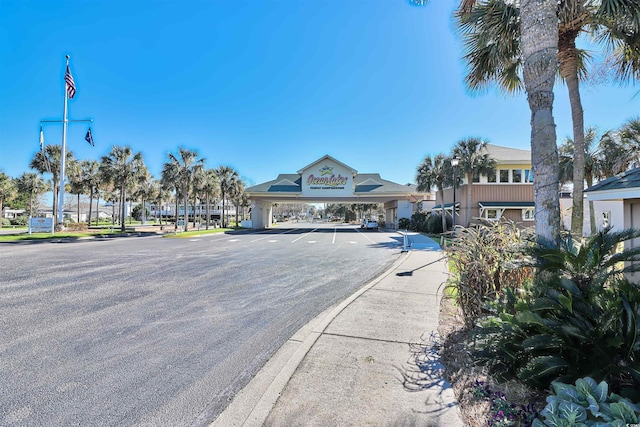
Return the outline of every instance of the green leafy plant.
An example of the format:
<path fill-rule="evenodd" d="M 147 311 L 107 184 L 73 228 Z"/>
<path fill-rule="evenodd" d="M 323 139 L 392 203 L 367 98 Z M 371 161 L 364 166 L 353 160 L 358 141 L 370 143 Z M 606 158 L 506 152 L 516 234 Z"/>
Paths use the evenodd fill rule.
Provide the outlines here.
<path fill-rule="evenodd" d="M 613 233 L 607 228 L 578 247 L 566 242 L 558 249 L 539 248 L 534 251 L 537 255 L 534 264 L 544 271 L 543 278 L 528 292 L 518 292 L 507 288 L 502 300 L 493 305 L 493 314 L 486 317 L 475 331 L 475 355 L 480 363 L 486 363 L 491 373 L 502 379 L 518 378 L 531 386 L 544 390 L 553 380 L 569 383 L 586 376 L 608 381 L 613 390 L 627 397 L 638 398 L 640 391 L 640 287 L 628 281 L 624 273 L 636 269 L 624 261 L 637 260 L 638 248 L 615 252 L 621 242 L 640 236 L 640 230 Z"/>
<path fill-rule="evenodd" d="M 640 406 L 614 393 L 608 394 L 608 384 L 604 381 L 598 383 L 590 377 L 576 379 L 575 385 L 566 384 L 559 382 L 551 382 L 554 394 L 547 397 L 547 406 L 539 413 L 542 420 L 538 418 L 533 421 L 532 427 L 563 427 L 602 426 L 625 427 L 639 422 L 640 412 Z"/>
<path fill-rule="evenodd" d="M 398 221 L 398 228 L 402 230 L 405 230 L 409 228 L 411 223 L 411 220 L 408 218 L 400 218 Z"/>
<path fill-rule="evenodd" d="M 524 259 L 523 250 L 523 242 L 527 231 L 520 229 L 510 222 L 499 222 L 491 225 L 483 225 L 476 228 L 468 228 L 457 231 L 455 239 L 445 249 L 449 258 L 450 270 L 454 272 L 447 285 L 456 288 L 456 302 L 461 309 L 466 326 L 473 327 L 480 316 L 489 314 L 488 304 L 502 298 L 504 288 L 508 286 L 516 288 L 525 288 L 529 286 L 533 277 L 533 269 L 521 267 Z"/>

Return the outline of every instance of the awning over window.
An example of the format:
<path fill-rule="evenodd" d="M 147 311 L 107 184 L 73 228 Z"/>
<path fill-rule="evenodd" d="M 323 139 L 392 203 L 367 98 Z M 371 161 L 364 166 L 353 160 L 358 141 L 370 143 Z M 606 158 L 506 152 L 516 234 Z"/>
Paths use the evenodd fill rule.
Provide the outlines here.
<path fill-rule="evenodd" d="M 502 209 L 513 209 L 532 208 L 536 207 L 534 202 L 480 202 L 478 203 L 481 208 Z"/>

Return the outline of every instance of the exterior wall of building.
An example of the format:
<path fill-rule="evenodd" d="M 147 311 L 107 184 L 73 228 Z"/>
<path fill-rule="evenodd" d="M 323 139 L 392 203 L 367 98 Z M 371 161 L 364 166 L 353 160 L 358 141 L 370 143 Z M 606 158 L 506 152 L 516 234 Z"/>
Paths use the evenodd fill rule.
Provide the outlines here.
<path fill-rule="evenodd" d="M 472 185 L 472 201 L 471 205 L 470 218 L 467 218 L 467 193 L 469 186 L 465 184 L 456 189 L 456 201 L 459 205 L 458 215 L 456 218 L 456 224 L 461 225 L 468 226 L 471 220 L 480 216 L 480 211 L 479 202 L 534 202 L 534 191 L 533 184 L 488 184 L 476 183 Z M 523 222 L 522 218 L 521 209 L 509 209 L 505 211 L 505 216 L 509 219 L 515 222 Z M 444 190 L 444 204 L 453 203 L 453 188 L 448 188 Z M 532 221 L 530 225 L 534 225 Z"/>
<path fill-rule="evenodd" d="M 640 198 L 633 199 L 624 199 L 624 220 L 625 228 L 640 228 Z M 625 248 L 635 248 L 640 246 L 640 238 L 635 239 L 625 243 Z M 628 278 L 632 281 L 636 283 L 640 281 L 640 272 L 636 272 L 628 275 Z"/>
<path fill-rule="evenodd" d="M 613 200 L 605 201 L 598 200 L 593 202 L 597 230 L 601 230 L 606 225 L 612 226 L 615 231 L 621 231 L 626 228 L 623 212 L 623 200 Z M 571 230 L 571 217 L 573 200 L 570 198 L 562 197 L 560 200 L 561 215 L 562 225 L 565 230 Z M 584 205 L 584 218 L 583 235 L 587 236 L 591 234 L 591 229 L 590 206 L 589 202 L 585 198 Z"/>

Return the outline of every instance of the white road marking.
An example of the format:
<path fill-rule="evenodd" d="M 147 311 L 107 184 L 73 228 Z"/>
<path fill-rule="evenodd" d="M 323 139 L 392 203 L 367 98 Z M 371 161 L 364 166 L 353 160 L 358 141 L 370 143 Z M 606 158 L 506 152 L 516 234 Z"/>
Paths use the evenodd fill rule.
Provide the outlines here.
<path fill-rule="evenodd" d="M 240 239 L 229 239 L 229 242 L 236 242 L 240 241 Z"/>
<path fill-rule="evenodd" d="M 197 238 L 195 239 L 190 239 L 188 240 L 193 242 L 203 240 L 198 238 Z"/>
<path fill-rule="evenodd" d="M 249 242 L 256 242 L 270 237 L 274 234 L 271 234 L 271 230 L 266 230 L 268 231 L 263 231 L 258 233 L 270 233 L 270 234 L 264 237 L 259 238 L 251 241 Z M 296 229 L 288 229 L 290 230 L 281 233 L 277 233 L 277 235 L 290 233 L 291 232 L 295 230 Z"/>
<path fill-rule="evenodd" d="M 374 241 L 370 238 L 364 233 L 363 233 L 356 228 L 356 232 L 362 235 L 371 242 L 375 244 L 376 242 Z"/>
<path fill-rule="evenodd" d="M 334 230 L 332 242 L 333 245 L 335 242 L 337 230 L 337 227 L 335 227 Z"/>
<path fill-rule="evenodd" d="M 278 242 L 278 240 L 270 240 L 267 242 L 272 243 Z"/>
<path fill-rule="evenodd" d="M 350 244 L 357 244 L 357 242 L 355 241 L 349 241 Z"/>
<path fill-rule="evenodd" d="M 308 243 L 313 244 L 318 242 L 314 240 L 313 240 L 312 241 L 308 241 Z"/>
<path fill-rule="evenodd" d="M 299 237 L 291 242 L 292 243 L 294 243 L 299 240 L 303 238 L 317 230 L 319 229 L 317 228 L 316 228 L 311 231 Z"/>

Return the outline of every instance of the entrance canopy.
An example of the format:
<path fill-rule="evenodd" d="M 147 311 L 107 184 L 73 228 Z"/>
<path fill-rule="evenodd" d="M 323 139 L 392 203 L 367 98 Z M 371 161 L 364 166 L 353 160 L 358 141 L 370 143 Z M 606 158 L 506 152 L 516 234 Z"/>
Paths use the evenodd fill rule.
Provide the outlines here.
<path fill-rule="evenodd" d="M 403 185 L 382 179 L 378 173 L 360 174 L 354 169 L 326 154 L 321 158 L 301 169 L 296 174 L 280 174 L 276 179 L 249 188 L 245 190 L 252 202 L 252 222 L 254 228 L 263 228 L 271 225 L 271 204 L 275 202 L 284 203 L 288 202 L 319 203 L 327 202 L 338 203 L 383 203 L 387 212 L 387 225 L 397 224 L 397 216 L 411 218 L 411 202 L 422 200 L 424 194 L 417 192 L 415 184 Z M 260 209 L 269 211 L 260 213 Z"/>

